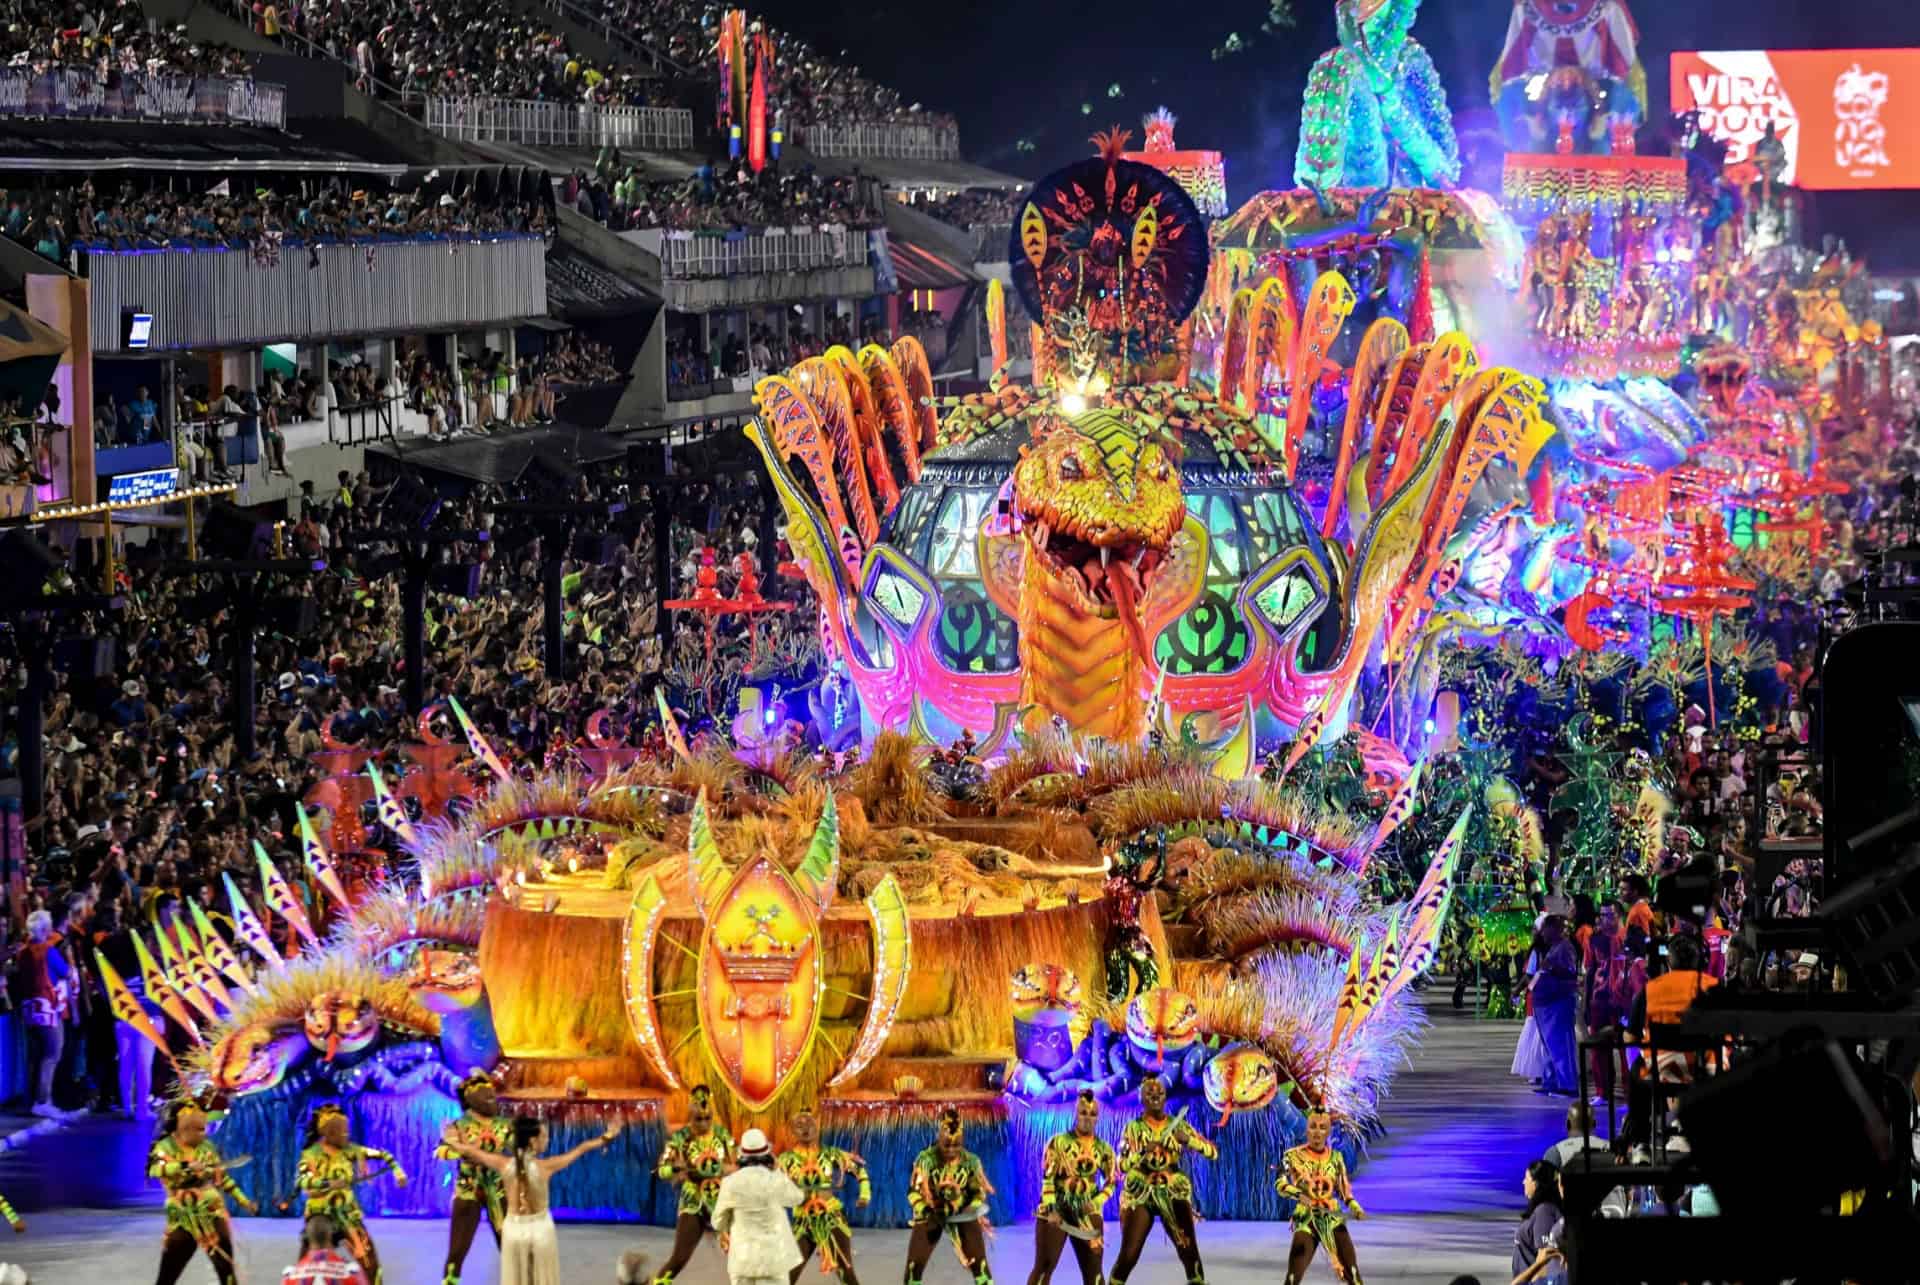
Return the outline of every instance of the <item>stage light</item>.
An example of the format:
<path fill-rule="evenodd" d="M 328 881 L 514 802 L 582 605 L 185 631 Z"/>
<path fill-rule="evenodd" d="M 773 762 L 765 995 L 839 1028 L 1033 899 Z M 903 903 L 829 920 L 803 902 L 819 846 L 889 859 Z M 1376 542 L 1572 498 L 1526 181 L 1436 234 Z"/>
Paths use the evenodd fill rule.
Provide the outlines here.
<path fill-rule="evenodd" d="M 1060 401 L 1060 406 L 1063 413 L 1069 415 L 1077 415 L 1085 412 L 1087 408 L 1087 400 L 1083 395 L 1075 393 L 1068 393 L 1061 396 Z"/>

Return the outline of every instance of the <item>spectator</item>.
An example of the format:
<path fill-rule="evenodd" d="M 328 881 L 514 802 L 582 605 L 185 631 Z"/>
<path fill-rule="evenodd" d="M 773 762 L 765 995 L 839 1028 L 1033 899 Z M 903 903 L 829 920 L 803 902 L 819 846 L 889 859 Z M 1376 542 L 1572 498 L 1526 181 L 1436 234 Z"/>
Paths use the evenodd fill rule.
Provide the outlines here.
<path fill-rule="evenodd" d="M 1527 1201 L 1527 1207 L 1515 1236 L 1510 1266 L 1514 1285 L 1525 1285 L 1529 1282 L 1552 1280 L 1555 1262 L 1558 1258 L 1557 1241 L 1563 1217 L 1561 1203 L 1560 1170 L 1545 1159 L 1530 1163 L 1523 1176 L 1523 1191 Z"/>
<path fill-rule="evenodd" d="M 30 1046 L 32 1115 L 57 1119 L 67 1117 L 53 1100 L 55 1078 L 62 1058 L 75 984 L 59 935 L 54 930 L 53 917 L 47 910 L 36 910 L 27 917 L 27 942 L 15 951 L 16 989 L 22 1004 Z"/>

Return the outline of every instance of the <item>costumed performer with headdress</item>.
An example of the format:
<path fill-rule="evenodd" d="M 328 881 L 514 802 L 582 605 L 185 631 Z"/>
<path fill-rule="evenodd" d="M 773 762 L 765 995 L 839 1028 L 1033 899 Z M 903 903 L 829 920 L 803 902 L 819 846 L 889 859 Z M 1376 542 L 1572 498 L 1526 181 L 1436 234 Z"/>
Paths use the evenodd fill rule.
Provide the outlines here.
<path fill-rule="evenodd" d="M 662 1180 L 680 1184 L 674 1244 L 668 1261 L 654 1278 L 654 1285 L 669 1285 L 690 1260 L 704 1233 L 712 1228 L 711 1218 L 721 1181 L 730 1168 L 733 1152 L 733 1138 L 713 1120 L 711 1089 L 704 1085 L 695 1085 L 690 1092 L 688 1124 L 670 1135 L 659 1160 L 657 1175 Z"/>
<path fill-rule="evenodd" d="M 1342 1154 L 1329 1146 L 1334 1117 L 1322 1106 L 1308 1112 L 1306 1142 L 1284 1152 L 1281 1176 L 1276 1181 L 1276 1193 L 1294 1202 L 1286 1285 L 1300 1285 L 1318 1246 L 1325 1246 L 1337 1278 L 1347 1285 L 1361 1285 L 1354 1245 L 1346 1226 L 1347 1216 L 1364 1220 L 1365 1212 L 1354 1197 Z"/>
<path fill-rule="evenodd" d="M 1190 1150 L 1209 1160 L 1217 1156 L 1217 1148 L 1190 1125 L 1183 1115 L 1169 1116 L 1166 1111 L 1167 1084 L 1158 1076 L 1148 1076 L 1139 1089 L 1143 1115 L 1128 1124 L 1122 1136 L 1119 1159 L 1124 1174 L 1121 1197 L 1121 1247 L 1110 1279 L 1113 1285 L 1124 1285 L 1138 1259 L 1154 1221 L 1158 1219 L 1172 1242 L 1191 1285 L 1205 1285 L 1204 1267 L 1198 1250 L 1191 1181 L 1180 1166 L 1185 1153 Z"/>
<path fill-rule="evenodd" d="M 462 1158 L 453 1144 L 444 1143 L 433 1152 L 437 1158 L 458 1160 L 450 1219 L 449 1238 L 442 1285 L 456 1285 L 482 1217 L 486 1219 L 499 1246 L 505 1214 L 503 1184 L 500 1175 L 490 1167 Z M 497 1088 L 487 1072 L 476 1069 L 459 1085 L 458 1098 L 464 1112 L 447 1130 L 461 1147 L 504 1156 L 509 1150 L 513 1125 L 497 1115 Z"/>
<path fill-rule="evenodd" d="M 813 1107 L 803 1107 L 789 1121 L 795 1145 L 780 1154 L 775 1165 L 800 1189 L 803 1198 L 793 1213 L 793 1227 L 802 1261 L 792 1271 L 790 1280 L 795 1285 L 817 1247 L 823 1274 L 837 1274 L 844 1285 L 859 1285 L 853 1264 L 851 1229 L 843 1205 L 835 1193 L 839 1184 L 852 1176 L 858 1183 L 857 1207 L 868 1206 L 872 1193 L 869 1175 L 863 1160 L 853 1152 L 820 1143 L 818 1119 Z"/>
<path fill-rule="evenodd" d="M 616 1122 L 600 1135 L 556 1156 L 544 1155 L 549 1133 L 544 1122 L 524 1115 L 510 1122 L 509 1156 L 465 1144 L 460 1137 L 457 1124 L 444 1132 L 441 1145 L 458 1157 L 493 1174 L 503 1186 L 507 1211 L 501 1230 L 501 1285 L 561 1285 L 556 1226 L 550 1213 L 549 1180 L 588 1153 L 605 1148 L 620 1134 L 622 1126 Z"/>
<path fill-rule="evenodd" d="M 309 1145 L 301 1152 L 296 1171 L 296 1187 L 306 1197 L 304 1216 L 325 1215 L 346 1238 L 350 1250 L 374 1285 L 382 1285 L 383 1280 L 376 1248 L 370 1236 L 355 1190 L 356 1186 L 390 1171 L 397 1186 L 405 1186 L 408 1177 L 392 1153 L 352 1142 L 344 1109 L 330 1102 L 315 1109 L 308 1128 Z"/>
<path fill-rule="evenodd" d="M 912 1219 L 905 1275 L 906 1285 L 918 1285 L 942 1233 L 951 1230 L 961 1263 L 971 1273 L 977 1285 L 991 1285 L 992 1275 L 986 1252 L 987 1201 L 993 1190 L 979 1158 L 964 1148 L 964 1129 L 957 1108 L 950 1106 L 941 1112 L 936 1143 L 920 1152 L 911 1170 L 909 1196 Z"/>
<path fill-rule="evenodd" d="M 233 1285 L 236 1280 L 233 1239 L 226 1201 L 229 1196 L 250 1214 L 258 1208 L 239 1189 L 214 1145 L 206 1139 L 207 1115 L 198 1105 L 188 1100 L 172 1107 L 166 1133 L 150 1148 L 148 1175 L 165 1189 L 166 1228 L 156 1285 L 175 1285 L 198 1248 L 207 1254 L 220 1285 Z M 16 1230 L 24 1230 L 15 1217 Z"/>
<path fill-rule="evenodd" d="M 1052 1137 L 1044 1150 L 1041 1200 L 1035 1211 L 1035 1260 L 1027 1285 L 1048 1285 L 1064 1244 L 1071 1241 L 1084 1285 L 1097 1285 L 1101 1278 L 1104 1231 L 1102 1211 L 1108 1197 L 1119 1181 L 1119 1163 L 1113 1147 L 1095 1135 L 1100 1107 L 1092 1090 L 1081 1090 L 1071 1130 Z"/>

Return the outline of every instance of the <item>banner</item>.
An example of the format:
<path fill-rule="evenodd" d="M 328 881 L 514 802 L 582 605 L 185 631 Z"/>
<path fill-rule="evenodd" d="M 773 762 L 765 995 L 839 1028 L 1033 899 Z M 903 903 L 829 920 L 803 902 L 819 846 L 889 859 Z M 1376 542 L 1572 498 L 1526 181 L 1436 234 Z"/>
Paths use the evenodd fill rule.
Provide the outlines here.
<path fill-rule="evenodd" d="M 0 116 L 194 123 L 226 123 L 285 128 L 285 94 L 283 86 L 230 77 L 190 77 L 121 72 L 104 79 L 91 69 L 54 69 L 41 71 L 17 67 L 0 69 Z"/>
<path fill-rule="evenodd" d="M 1810 190 L 1920 188 L 1920 49 L 1675 52 L 1671 58 L 1671 104 L 1674 112 L 1698 112 L 1704 132 L 1729 144 L 1728 163 L 1748 161 L 1771 125 L 1787 152 L 1785 181 Z"/>

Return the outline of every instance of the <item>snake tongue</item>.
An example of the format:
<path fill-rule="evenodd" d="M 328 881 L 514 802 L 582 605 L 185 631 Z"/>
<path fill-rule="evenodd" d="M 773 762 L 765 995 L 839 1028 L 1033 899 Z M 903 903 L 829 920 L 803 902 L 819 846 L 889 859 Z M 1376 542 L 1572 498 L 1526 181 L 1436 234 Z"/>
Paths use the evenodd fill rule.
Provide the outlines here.
<path fill-rule="evenodd" d="M 1123 561 L 1109 562 L 1104 569 L 1109 595 L 1136 655 L 1144 659 L 1150 658 L 1151 653 L 1146 640 L 1139 610 L 1136 578 L 1129 573 L 1132 569 Z"/>

